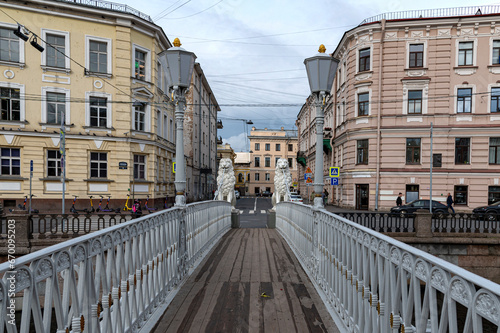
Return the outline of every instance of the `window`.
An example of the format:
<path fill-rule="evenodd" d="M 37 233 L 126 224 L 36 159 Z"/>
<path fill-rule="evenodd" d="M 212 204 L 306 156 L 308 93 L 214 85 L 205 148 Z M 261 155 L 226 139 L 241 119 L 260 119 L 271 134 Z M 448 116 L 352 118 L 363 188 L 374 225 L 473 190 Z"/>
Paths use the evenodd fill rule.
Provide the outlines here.
<path fill-rule="evenodd" d="M 419 138 L 407 138 L 406 141 L 406 164 L 420 164 L 420 159 L 421 139 Z"/>
<path fill-rule="evenodd" d="M 455 138 L 455 164 L 470 164 L 469 153 L 470 142 L 470 138 Z"/>
<path fill-rule="evenodd" d="M 259 173 L 255 173 L 255 181 L 259 181 L 260 179 L 260 174 Z"/>
<path fill-rule="evenodd" d="M 495 40 L 493 41 L 492 58 L 492 64 L 500 64 L 500 40 Z"/>
<path fill-rule="evenodd" d="M 293 151 L 293 144 L 288 144 L 288 150 L 289 152 Z"/>
<path fill-rule="evenodd" d="M 134 155 L 134 179 L 139 180 L 145 180 L 146 178 L 146 156 L 144 155 Z"/>
<path fill-rule="evenodd" d="M 469 41 L 467 42 L 459 42 L 458 64 L 460 66 L 468 66 L 473 65 L 473 42 Z"/>
<path fill-rule="evenodd" d="M 270 151 L 270 144 L 268 143 L 265 144 L 265 149 L 266 151 Z"/>
<path fill-rule="evenodd" d="M 500 137 L 496 137 L 494 138 L 490 138 L 489 143 L 489 164 L 500 164 Z"/>
<path fill-rule="evenodd" d="M 15 35 L 13 29 L 0 28 L 0 61 L 16 62 L 20 62 L 20 39 Z"/>
<path fill-rule="evenodd" d="M 433 167 L 442 167 L 442 154 L 433 154 Z"/>
<path fill-rule="evenodd" d="M 368 139 L 363 139 L 365 140 L 357 140 L 357 164 L 368 164 Z"/>
<path fill-rule="evenodd" d="M 95 127 L 107 127 L 107 99 L 98 97 L 90 97 L 90 126 Z"/>
<path fill-rule="evenodd" d="M 279 161 L 280 157 L 275 157 L 275 167 L 278 163 L 278 159 Z"/>
<path fill-rule="evenodd" d="M 93 178 L 107 178 L 107 153 L 101 152 L 91 152 L 90 155 L 90 177 Z M 135 161 L 135 157 L 134 155 L 134 159 Z M 134 167 L 135 169 L 135 165 L 134 163 Z"/>
<path fill-rule="evenodd" d="M 369 114 L 369 93 L 360 93 L 362 94 L 358 94 L 358 116 L 368 116 Z"/>
<path fill-rule="evenodd" d="M 254 193 L 257 194 L 261 193 L 260 192 L 260 187 L 255 187 L 254 189 Z"/>
<path fill-rule="evenodd" d="M 457 113 L 471 113 L 472 105 L 472 88 L 459 88 L 457 91 Z"/>
<path fill-rule="evenodd" d="M 412 68 L 419 67 L 423 67 L 423 57 L 424 45 L 422 44 L 413 44 L 409 46 L 409 67 Z"/>
<path fill-rule="evenodd" d="M 370 48 L 366 48 L 359 51 L 359 72 L 365 71 L 369 71 L 370 69 Z"/>
<path fill-rule="evenodd" d="M 20 91 L 19 89 L 5 88 L 0 88 L 1 110 L 1 120 L 8 121 L 20 121 L 21 110 Z"/>
<path fill-rule="evenodd" d="M 265 167 L 270 167 L 271 165 L 270 161 L 270 157 L 265 157 Z"/>
<path fill-rule="evenodd" d="M 142 80 L 146 80 L 146 52 L 136 49 L 135 52 L 135 78 Z"/>
<path fill-rule="evenodd" d="M 250 174 L 247 174 L 247 181 L 250 182 Z"/>
<path fill-rule="evenodd" d="M 259 151 L 260 149 L 260 143 L 255 143 L 255 151 Z"/>
<path fill-rule="evenodd" d="M 280 144 L 276 144 L 276 149 L 274 150 L 279 151 L 281 150 L 281 145 Z"/>
<path fill-rule="evenodd" d="M 89 41 L 89 71 L 95 73 L 108 73 L 108 46 L 106 42 L 98 41 Z"/>
<path fill-rule="evenodd" d="M 411 201 L 419 199 L 419 185 L 415 185 L 413 184 L 411 185 L 406 185 L 405 198 L 405 203 L 411 202 Z"/>
<path fill-rule="evenodd" d="M 420 90 L 410 90 L 412 91 L 408 91 L 408 114 L 421 114 L 422 112 L 422 91 Z"/>
<path fill-rule="evenodd" d="M 492 88 L 491 91 L 491 96 L 490 111 L 491 113 L 495 113 L 500 112 L 500 88 Z"/>
<path fill-rule="evenodd" d="M 60 177 L 62 172 L 61 169 L 61 154 L 59 150 L 47 150 L 47 177 Z"/>
<path fill-rule="evenodd" d="M 1 163 L 0 175 L 5 176 L 9 176 L 20 175 L 20 148 L 1 148 L 0 165 Z"/>
<path fill-rule="evenodd" d="M 270 181 L 270 173 L 266 173 L 265 176 L 265 181 Z"/>
<path fill-rule="evenodd" d="M 255 163 L 255 167 L 260 167 L 260 157 L 255 157 L 254 159 Z"/>
<path fill-rule="evenodd" d="M 46 59 L 46 65 L 52 67 L 65 68 L 66 64 L 65 49 L 65 36 L 51 34 L 47 34 L 46 37 L 47 46 L 45 51 Z"/>
<path fill-rule="evenodd" d="M 455 186 L 454 189 L 454 204 L 457 205 L 467 205 L 467 200 L 468 186 L 461 185 L 459 186 Z"/>
<path fill-rule="evenodd" d="M 134 129 L 138 131 L 145 131 L 145 118 L 146 114 L 145 109 L 145 105 L 142 103 L 135 103 L 134 106 Z"/>
<path fill-rule="evenodd" d="M 244 178 L 243 174 L 239 173 L 238 176 L 238 183 L 240 183 L 244 182 Z"/>
<path fill-rule="evenodd" d="M 490 205 L 496 202 L 500 201 L 500 186 L 489 186 L 488 189 L 488 205 Z"/>
<path fill-rule="evenodd" d="M 47 92 L 47 124 L 61 124 L 61 119 L 62 115 L 65 111 L 66 103 L 66 95 L 62 93 L 57 93 Z"/>
<path fill-rule="evenodd" d="M 293 167 L 293 158 L 288 158 L 288 164 L 290 169 L 294 168 Z"/>

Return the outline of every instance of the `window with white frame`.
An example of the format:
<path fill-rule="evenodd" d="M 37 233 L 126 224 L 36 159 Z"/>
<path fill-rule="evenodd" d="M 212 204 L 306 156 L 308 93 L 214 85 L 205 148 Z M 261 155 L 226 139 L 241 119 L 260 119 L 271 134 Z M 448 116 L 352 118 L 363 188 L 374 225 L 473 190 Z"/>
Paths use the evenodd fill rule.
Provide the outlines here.
<path fill-rule="evenodd" d="M 145 105 L 142 103 L 137 103 L 133 106 L 134 108 L 134 129 L 138 131 L 145 131 L 145 116 L 146 118 Z"/>
<path fill-rule="evenodd" d="M 132 76 L 137 79 L 143 81 L 151 81 L 151 52 L 147 49 L 134 44 L 132 49 L 133 65 L 132 72 Z"/>
<path fill-rule="evenodd" d="M 270 173 L 265 173 L 265 181 L 270 181 Z"/>
<path fill-rule="evenodd" d="M 42 66 L 52 67 L 50 68 L 69 69 L 70 67 L 70 51 L 69 34 L 68 32 L 44 29 L 42 29 L 42 37 L 45 42 L 45 50 L 42 55 Z"/>
<path fill-rule="evenodd" d="M 490 112 L 492 113 L 496 113 L 500 112 L 500 87 L 493 87 L 491 88 L 490 107 Z"/>
<path fill-rule="evenodd" d="M 86 68 L 90 74 L 94 73 L 99 74 L 105 74 L 112 75 L 112 40 L 107 38 L 98 37 L 92 36 L 86 36 Z"/>
<path fill-rule="evenodd" d="M 414 115 L 427 114 L 428 102 L 428 92 L 429 80 L 403 80 L 403 101 L 402 106 L 403 114 L 410 114 Z"/>
<path fill-rule="evenodd" d="M 0 176 L 15 176 L 20 175 L 20 148 L 0 148 Z"/>
<path fill-rule="evenodd" d="M 21 121 L 21 108 L 20 89 L 4 87 L 0 87 L 1 114 L 1 121 Z"/>
<path fill-rule="evenodd" d="M 105 152 L 91 152 L 90 155 L 90 178 L 107 178 L 107 153 Z"/>
<path fill-rule="evenodd" d="M 408 91 L 408 114 L 421 114 L 422 112 L 422 90 L 412 90 Z"/>
<path fill-rule="evenodd" d="M 15 35 L 14 30 L 18 27 L 14 28 L 4 27 L 0 27 L 0 61 L 19 63 L 24 61 L 24 52 L 22 55 L 23 57 L 21 57 L 21 49 L 22 47 L 24 51 L 24 42 L 21 43 L 20 38 Z"/>
<path fill-rule="evenodd" d="M 474 41 L 461 41 L 463 42 L 459 42 L 458 49 L 458 66 L 469 66 L 473 65 Z"/>
<path fill-rule="evenodd" d="M 95 127 L 107 127 L 107 99 L 100 97 L 90 97 L 90 126 Z"/>
<path fill-rule="evenodd" d="M 59 150 L 47 150 L 47 177 L 60 177 L 62 173 L 61 170 L 61 154 Z"/>
<path fill-rule="evenodd" d="M 134 155 L 134 179 L 137 180 L 145 180 L 146 178 L 146 156 L 144 155 Z"/>
<path fill-rule="evenodd" d="M 49 87 L 42 87 L 42 95 L 45 99 L 45 101 L 41 103 L 42 109 L 41 123 L 49 125 L 61 125 L 61 117 L 64 111 L 65 117 L 65 124 L 71 124 L 70 119 L 70 90 L 68 89 Z"/>

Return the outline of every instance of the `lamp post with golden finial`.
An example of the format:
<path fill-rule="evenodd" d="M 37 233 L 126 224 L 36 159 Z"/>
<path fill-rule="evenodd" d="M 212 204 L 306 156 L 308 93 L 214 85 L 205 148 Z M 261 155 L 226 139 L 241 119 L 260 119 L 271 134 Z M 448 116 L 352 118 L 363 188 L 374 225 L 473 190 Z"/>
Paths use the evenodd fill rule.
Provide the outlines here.
<path fill-rule="evenodd" d="M 332 56 L 325 54 L 326 48 L 322 43 L 319 48 L 319 53 L 314 56 L 304 60 L 311 92 L 314 98 L 314 102 L 316 110 L 316 131 L 317 137 L 315 159 L 314 192 L 315 192 L 314 203 L 314 208 L 324 208 L 322 194 L 324 185 L 323 172 L 323 136 L 324 114 L 324 109 L 326 98 L 330 93 L 339 61 Z"/>
<path fill-rule="evenodd" d="M 174 38 L 173 46 L 159 54 L 159 60 L 165 72 L 165 78 L 168 91 L 171 95 L 171 99 L 175 104 L 176 134 L 176 152 L 175 185 L 176 194 L 175 201 L 175 206 L 186 206 L 186 201 L 185 195 L 186 189 L 186 166 L 184 152 L 183 124 L 186 100 L 185 96 L 188 91 L 190 86 L 196 57 L 194 53 L 187 51 L 183 48 L 180 48 L 181 44 L 178 38 Z"/>

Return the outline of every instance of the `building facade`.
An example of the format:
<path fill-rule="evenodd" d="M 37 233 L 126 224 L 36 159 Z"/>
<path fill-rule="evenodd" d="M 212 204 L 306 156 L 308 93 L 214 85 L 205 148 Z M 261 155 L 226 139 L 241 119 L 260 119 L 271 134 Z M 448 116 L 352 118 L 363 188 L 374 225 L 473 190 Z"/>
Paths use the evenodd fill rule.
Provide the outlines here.
<path fill-rule="evenodd" d="M 235 185 L 235 189 L 239 191 L 241 196 L 244 196 L 249 194 L 250 187 L 251 183 L 250 176 L 251 178 L 251 154 L 248 152 L 237 152 L 234 163 L 234 170 L 236 181 Z"/>
<path fill-rule="evenodd" d="M 263 191 L 274 192 L 274 178 L 276 163 L 278 159 L 283 158 L 288 160 L 293 182 L 292 187 L 297 184 L 297 165 L 296 161 L 297 143 L 297 130 L 286 130 L 282 127 L 279 129 L 258 129 L 252 127 L 249 138 L 250 144 L 250 179 L 248 186 L 250 195 L 260 195 Z"/>
<path fill-rule="evenodd" d="M 1 152 L 0 199 L 6 208 L 17 206 L 29 192 L 32 183 L 33 207 L 44 211 L 61 209 L 62 188 L 62 173 L 65 168 L 66 210 L 70 207 L 72 198 L 78 195 L 77 208 L 89 207 L 89 196 L 111 198 L 110 208 L 122 207 L 128 195 L 137 198 L 151 197 L 149 206 L 163 207 L 164 200 L 173 202 L 175 195 L 173 165 L 175 158 L 175 128 L 174 107 L 167 93 L 164 71 L 157 56 L 172 45 L 163 30 L 146 15 L 128 6 L 117 6 L 104 2 L 64 1 L 8 1 L 0 5 L 5 14 L 0 23 L 1 108 L 0 145 Z M 30 161 L 34 166 L 30 183 Z M 65 150 L 60 149 L 64 140 Z"/>
<path fill-rule="evenodd" d="M 500 109 L 499 105 L 500 81 L 500 6 L 488 6 L 391 13 L 367 19 L 361 24 L 345 33 L 332 55 L 340 61 L 328 106 L 325 111 L 325 128 L 332 128 L 331 151 L 325 158 L 325 166 L 340 166 L 340 186 L 326 186 L 333 195 L 329 198 L 338 205 L 360 209 L 387 209 L 395 205 L 398 193 L 402 192 L 404 202 L 432 196 L 434 200 L 445 201 L 448 193 L 453 196 L 456 210 L 468 211 L 477 206 L 489 204 L 500 199 Z M 305 133 L 312 120 L 303 114 L 313 110 L 308 100 L 299 114 L 301 147 L 309 147 L 301 141 L 311 141 L 312 129 Z M 307 156 L 307 164 L 313 161 Z"/>
<path fill-rule="evenodd" d="M 187 201 L 194 201 L 212 199 L 212 194 L 216 186 L 217 162 L 217 113 L 220 108 L 207 80 L 199 63 L 196 63 L 194 68 L 192 84 L 186 100 L 187 101 L 184 124 L 184 130 L 185 154 L 187 158 L 187 188 L 190 189 L 187 194 Z"/>

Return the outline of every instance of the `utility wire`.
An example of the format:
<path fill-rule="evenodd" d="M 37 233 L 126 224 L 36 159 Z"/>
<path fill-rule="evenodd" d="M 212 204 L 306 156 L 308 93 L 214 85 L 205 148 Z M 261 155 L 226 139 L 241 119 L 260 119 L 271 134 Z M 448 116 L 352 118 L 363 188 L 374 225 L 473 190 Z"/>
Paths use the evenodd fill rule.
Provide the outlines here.
<path fill-rule="evenodd" d="M 223 1 L 225 0 L 221 0 L 219 1 L 213 5 L 203 10 L 193 14 L 187 16 L 175 18 L 167 18 L 170 20 L 184 19 L 187 18 L 200 14 L 214 7 Z"/>
<path fill-rule="evenodd" d="M 166 16 L 172 13 L 178 9 L 182 7 L 188 3 L 192 1 L 191 0 L 187 0 L 186 2 L 173 9 L 173 10 L 159 17 L 157 20 L 160 20 Z"/>

